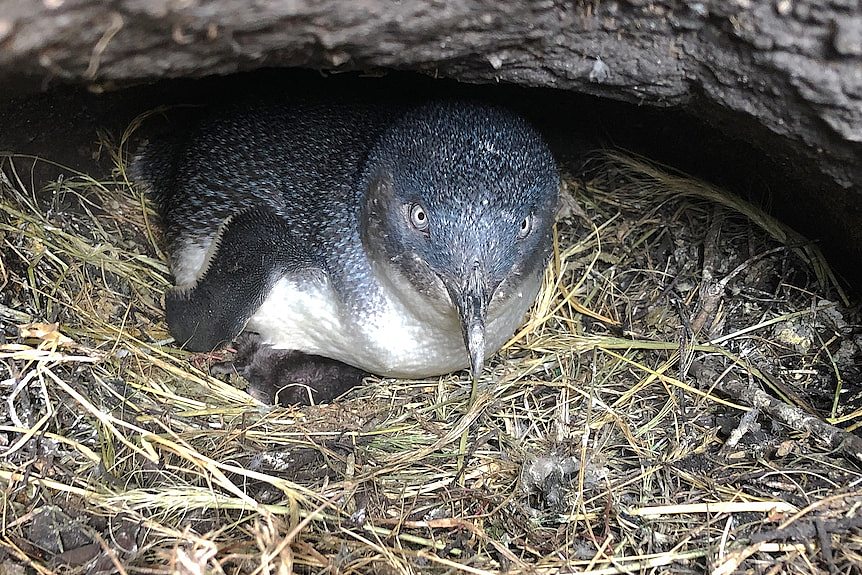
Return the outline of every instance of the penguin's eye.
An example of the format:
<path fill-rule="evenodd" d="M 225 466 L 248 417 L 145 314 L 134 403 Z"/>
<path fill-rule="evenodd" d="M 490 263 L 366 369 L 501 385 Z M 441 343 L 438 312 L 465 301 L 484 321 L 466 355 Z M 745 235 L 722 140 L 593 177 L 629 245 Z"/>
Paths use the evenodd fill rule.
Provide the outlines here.
<path fill-rule="evenodd" d="M 413 204 L 409 209 L 409 219 L 410 223 L 416 230 L 424 232 L 428 229 L 429 224 L 428 217 L 424 209 L 418 204 Z"/>
<path fill-rule="evenodd" d="M 518 238 L 523 239 L 527 237 L 530 233 L 532 229 L 533 221 L 533 216 L 528 214 L 521 222 L 518 231 Z"/>

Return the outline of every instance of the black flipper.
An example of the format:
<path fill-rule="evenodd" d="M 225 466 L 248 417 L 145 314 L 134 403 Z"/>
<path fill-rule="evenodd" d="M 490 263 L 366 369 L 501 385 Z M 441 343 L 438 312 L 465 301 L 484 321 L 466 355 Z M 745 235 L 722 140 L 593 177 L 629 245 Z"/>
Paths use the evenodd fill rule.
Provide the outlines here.
<path fill-rule="evenodd" d="M 263 302 L 277 281 L 286 274 L 315 267 L 314 261 L 307 248 L 297 246 L 293 239 L 288 223 L 270 208 L 260 207 L 239 214 L 224 224 L 220 230 L 205 272 L 193 288 L 174 288 L 165 294 L 166 319 L 171 333 L 178 344 L 192 351 L 209 351 L 236 338 Z"/>

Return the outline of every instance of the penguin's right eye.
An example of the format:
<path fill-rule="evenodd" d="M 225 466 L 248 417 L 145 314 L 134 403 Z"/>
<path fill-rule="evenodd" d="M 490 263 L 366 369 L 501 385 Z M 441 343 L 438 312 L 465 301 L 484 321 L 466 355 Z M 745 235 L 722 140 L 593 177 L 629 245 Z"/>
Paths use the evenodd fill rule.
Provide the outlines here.
<path fill-rule="evenodd" d="M 427 231 L 429 224 L 428 217 L 424 209 L 418 204 L 412 204 L 409 209 L 409 220 L 411 225 L 417 230 L 423 232 Z"/>

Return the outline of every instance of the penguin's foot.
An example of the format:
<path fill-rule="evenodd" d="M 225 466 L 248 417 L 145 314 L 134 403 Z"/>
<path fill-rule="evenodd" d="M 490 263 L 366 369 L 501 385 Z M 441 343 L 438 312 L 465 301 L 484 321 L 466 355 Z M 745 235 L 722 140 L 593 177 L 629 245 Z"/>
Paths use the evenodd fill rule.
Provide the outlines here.
<path fill-rule="evenodd" d="M 235 341 L 236 355 L 232 361 L 213 365 L 210 372 L 214 375 L 225 375 L 236 373 L 244 377 L 249 383 L 249 393 L 257 399 L 266 403 L 286 405 L 307 405 L 328 402 L 361 383 L 368 373 L 338 361 L 293 350 L 281 350 L 262 343 L 256 334 L 244 333 Z"/>

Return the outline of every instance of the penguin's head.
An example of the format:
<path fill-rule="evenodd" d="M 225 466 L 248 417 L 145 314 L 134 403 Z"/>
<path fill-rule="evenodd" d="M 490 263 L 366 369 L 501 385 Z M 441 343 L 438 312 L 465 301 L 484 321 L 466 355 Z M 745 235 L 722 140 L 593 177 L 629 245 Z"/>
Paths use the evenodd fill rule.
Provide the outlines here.
<path fill-rule="evenodd" d="M 369 186 L 361 217 L 363 240 L 374 261 L 379 263 L 386 274 L 397 276 L 396 285 L 406 282 L 432 312 L 450 316 L 460 327 L 473 376 L 477 377 L 485 364 L 485 327 L 513 297 L 523 297 L 522 286 L 535 284 L 551 254 L 553 221 L 561 182 L 553 157 L 541 137 L 526 121 L 509 111 L 495 107 L 463 102 L 436 102 L 410 110 L 392 124 L 375 145 L 366 162 L 365 185 Z"/>

